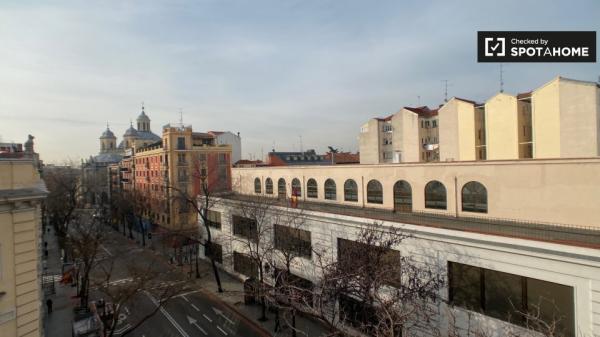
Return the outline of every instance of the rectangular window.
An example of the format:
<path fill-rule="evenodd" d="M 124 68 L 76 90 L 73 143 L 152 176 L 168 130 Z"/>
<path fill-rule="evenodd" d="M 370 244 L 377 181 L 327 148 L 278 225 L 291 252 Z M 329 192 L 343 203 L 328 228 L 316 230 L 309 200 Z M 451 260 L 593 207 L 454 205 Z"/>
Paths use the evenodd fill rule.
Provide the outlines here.
<path fill-rule="evenodd" d="M 253 241 L 258 241 L 257 223 L 252 219 L 236 215 L 232 216 L 233 229 L 233 233 L 238 236 L 249 239 Z"/>
<path fill-rule="evenodd" d="M 227 155 L 224 153 L 219 153 L 218 158 L 218 160 L 219 164 L 223 165 L 227 164 Z"/>
<path fill-rule="evenodd" d="M 186 149 L 185 142 L 185 137 L 178 137 L 177 142 L 177 149 L 180 150 L 184 150 Z"/>
<path fill-rule="evenodd" d="M 354 270 L 357 265 L 366 265 L 378 260 L 380 265 L 375 267 L 382 270 L 381 274 L 384 279 L 380 280 L 385 284 L 395 287 L 399 287 L 401 282 L 400 267 L 401 258 L 399 250 L 389 249 L 345 239 L 338 238 L 338 249 L 337 254 L 339 266 L 344 270 Z"/>
<path fill-rule="evenodd" d="M 532 317 L 539 315 L 542 322 L 536 322 L 528 325 L 533 329 L 549 324 L 556 324 L 557 328 L 555 332 L 558 336 L 574 337 L 574 291 L 573 287 L 512 274 L 487 269 L 453 262 L 448 262 L 449 292 L 450 301 L 453 305 L 488 315 L 515 324 L 526 324 L 526 318 L 519 313 L 531 313 Z"/>
<path fill-rule="evenodd" d="M 437 120 L 433 120 L 432 123 L 432 127 L 435 128 L 437 127 Z"/>
<path fill-rule="evenodd" d="M 235 271 L 248 277 L 252 277 L 256 279 L 258 278 L 258 267 L 256 263 L 250 256 L 234 251 L 233 258 L 234 256 L 234 271 Z"/>
<path fill-rule="evenodd" d="M 214 228 L 219 229 L 221 229 L 221 213 L 217 211 L 208 210 L 207 213 L 207 225 Z"/>
<path fill-rule="evenodd" d="M 308 231 L 275 224 L 274 227 L 274 242 L 275 248 L 283 251 L 292 253 L 296 256 L 308 258 L 310 259 L 312 256 L 311 233 Z"/>

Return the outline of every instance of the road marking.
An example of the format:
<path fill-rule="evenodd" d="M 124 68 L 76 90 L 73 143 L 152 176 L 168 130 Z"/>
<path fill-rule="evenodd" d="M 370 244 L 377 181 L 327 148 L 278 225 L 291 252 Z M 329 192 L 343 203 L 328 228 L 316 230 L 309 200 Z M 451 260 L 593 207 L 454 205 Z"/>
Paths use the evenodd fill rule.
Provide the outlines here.
<path fill-rule="evenodd" d="M 127 324 L 120 328 L 121 329 L 115 330 L 114 334 L 119 335 L 125 332 L 130 328 L 132 327 L 128 322 Z"/>
<path fill-rule="evenodd" d="M 203 317 L 210 322 L 212 322 L 212 319 L 210 318 L 205 314 L 203 314 Z"/>
<path fill-rule="evenodd" d="M 227 336 L 228 334 L 219 326 L 217 326 L 217 329 L 223 333 L 223 334 Z"/>
<path fill-rule="evenodd" d="M 186 337 L 190 337 L 187 333 L 173 318 L 161 305 L 160 310 L 163 315 L 176 329 L 180 334 L 181 336 Z M 145 291 L 144 292 L 149 299 L 158 307 L 159 305 L 158 301 L 149 293 Z"/>
<path fill-rule="evenodd" d="M 193 304 L 190 305 L 197 311 L 200 311 L 200 309 L 196 306 Z"/>
<path fill-rule="evenodd" d="M 235 323 L 224 314 L 223 311 L 220 310 L 214 307 L 212 307 L 212 308 L 216 315 L 223 317 L 226 320 L 231 324 L 234 325 Z"/>
<path fill-rule="evenodd" d="M 180 297 L 189 295 L 195 293 L 200 292 L 200 290 L 193 290 L 195 291 L 191 291 L 184 293 L 180 294 L 176 296 L 173 297 Z"/>
<path fill-rule="evenodd" d="M 110 256 L 112 256 L 112 255 L 108 249 L 103 245 L 101 245 L 101 246 L 106 253 Z"/>
<path fill-rule="evenodd" d="M 184 295 L 180 296 L 187 302 L 189 303 L 190 302 L 188 298 Z"/>
<path fill-rule="evenodd" d="M 198 326 L 197 320 L 189 316 L 187 316 L 187 319 L 190 325 L 192 325 L 199 329 L 204 335 L 208 335 L 206 331 L 199 325 Z"/>

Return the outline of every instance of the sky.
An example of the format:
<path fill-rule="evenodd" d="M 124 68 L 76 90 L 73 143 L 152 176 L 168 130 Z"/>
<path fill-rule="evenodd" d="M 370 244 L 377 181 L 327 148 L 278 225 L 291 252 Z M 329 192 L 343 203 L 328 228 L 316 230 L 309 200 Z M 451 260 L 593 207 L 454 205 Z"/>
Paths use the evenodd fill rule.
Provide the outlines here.
<path fill-rule="evenodd" d="M 129 122 L 140 114 L 142 101 L 152 121 L 152 130 L 159 135 L 162 125 L 179 121 L 181 109 L 184 124 L 192 124 L 194 131 L 223 130 L 241 134 L 243 158 L 258 159 L 272 149 L 283 151 L 314 149 L 324 153 L 329 145 L 344 151 L 357 151 L 359 127 L 371 118 L 392 114 L 405 106 L 428 105 L 436 108 L 444 99 L 444 80 L 448 80 L 448 95 L 484 101 L 499 91 L 500 65 L 476 62 L 476 36 L 478 30 L 600 30 L 600 1 L 356 1 L 281 1 L 52 1 L 2 0 L 0 4 L 0 141 L 24 143 L 29 133 L 36 137 L 36 150 L 45 162 L 56 163 L 90 157 L 99 151 L 99 138 L 108 123 L 120 142 Z M 535 89 L 558 75 L 581 80 L 598 81 L 600 74 L 599 63 L 511 63 L 504 66 L 505 93 L 517 93 Z"/>

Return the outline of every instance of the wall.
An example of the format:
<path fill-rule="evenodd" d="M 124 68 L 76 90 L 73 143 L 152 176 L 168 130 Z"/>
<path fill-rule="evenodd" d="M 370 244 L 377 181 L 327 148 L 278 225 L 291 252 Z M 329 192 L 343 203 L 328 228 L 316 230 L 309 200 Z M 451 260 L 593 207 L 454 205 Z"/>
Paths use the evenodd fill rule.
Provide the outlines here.
<path fill-rule="evenodd" d="M 457 262 L 489 269 L 571 286 L 574 290 L 576 327 L 579 336 L 600 335 L 600 307 L 595 305 L 600 298 L 600 254 L 598 250 L 554 244 L 433 228 L 383 221 L 382 226 L 399 227 L 411 236 L 395 248 L 403 255 L 410 255 L 416 264 L 423 264 L 439 270 L 446 276 L 448 262 Z M 337 256 L 337 238 L 356 240 L 360 229 L 370 225 L 372 220 L 320 212 L 303 211 L 301 229 L 310 231 L 313 250 L 330 259 Z M 437 308 L 438 316 L 433 319 L 442 333 L 447 332 L 449 316 L 455 317 L 460 334 L 465 335 L 469 315 L 473 329 L 478 327 L 491 332 L 493 336 L 504 336 L 504 328 L 511 327 L 509 323 L 474 312 L 440 303 Z M 233 272 L 232 251 L 244 252 L 244 247 L 237 242 L 231 231 L 231 219 L 233 214 L 238 214 L 240 207 L 237 200 L 224 199 L 212 209 L 221 212 L 222 230 L 210 230 L 216 242 L 223 246 L 224 268 L 243 279 L 246 277 Z M 297 258 L 292 265 L 292 273 L 315 282 L 320 276 L 311 258 Z M 275 216 L 280 218 L 291 209 L 272 207 Z M 448 290 L 445 286 L 440 292 L 442 299 L 448 299 Z M 427 330 L 421 335 L 429 336 L 435 334 Z"/>
<path fill-rule="evenodd" d="M 219 134 L 216 138 L 216 144 L 226 144 L 231 145 L 232 149 L 232 153 L 231 162 L 234 163 L 242 159 L 242 149 L 241 138 L 237 135 L 230 132 L 226 132 Z"/>
<path fill-rule="evenodd" d="M 402 120 L 402 127 L 400 136 L 402 139 L 402 162 L 420 162 L 420 155 L 421 145 L 419 135 L 419 119 L 417 114 L 404 109 L 399 112 Z"/>
<path fill-rule="evenodd" d="M 488 100 L 485 104 L 486 134 L 487 134 L 487 158 L 491 160 L 504 159 L 512 159 L 519 158 L 518 153 L 518 140 L 517 101 L 516 97 L 502 93 L 499 93 Z"/>
<path fill-rule="evenodd" d="M 559 96 L 560 118 L 560 153 L 561 157 L 592 157 L 600 155 L 598 142 L 599 120 L 600 109 L 598 99 L 598 93 L 600 90 L 595 83 L 583 82 L 564 79 L 559 79 Z"/>
<path fill-rule="evenodd" d="M 453 98 L 439 109 L 439 137 L 440 161 L 456 160 L 475 160 L 475 139 L 476 135 L 475 124 L 475 109 L 474 104 Z"/>
<path fill-rule="evenodd" d="M 359 141 L 360 163 L 363 164 L 376 164 L 380 162 L 380 151 L 379 142 L 380 138 L 379 133 L 379 123 L 376 119 L 372 119 L 363 125 L 362 129 L 367 131 L 359 133 Z"/>
<path fill-rule="evenodd" d="M 40 207 L 39 200 L 45 197 L 46 192 L 44 187 L 40 183 L 40 178 L 31 160 L 18 160 L 12 161 L 0 160 L 0 234 L 0 291 L 5 292 L 0 298 L 0 337 L 29 336 L 40 336 L 42 323 L 41 316 L 40 261 Z M 17 193 L 21 196 L 17 198 L 5 190 Z"/>
<path fill-rule="evenodd" d="M 440 212 L 448 214 L 470 215 L 538 222 L 600 227 L 600 209 L 597 204 L 600 199 L 600 158 L 597 159 L 572 159 L 509 161 L 494 161 L 376 165 L 360 165 L 296 167 L 233 168 L 232 175 L 234 190 L 248 194 L 254 194 L 254 177 L 262 178 L 264 194 L 264 178 L 271 177 L 275 183 L 281 176 L 286 180 L 288 195 L 291 189 L 290 185 L 293 178 L 299 178 L 303 185 L 302 197 L 305 198 L 306 182 L 310 177 L 316 179 L 319 187 L 319 197 L 318 201 L 377 208 L 393 209 L 393 184 L 402 178 L 411 184 L 413 193 L 413 210 L 435 213 Z M 486 187 L 488 196 L 488 214 L 463 212 L 459 206 L 461 202 L 460 191 L 463 185 L 470 181 L 478 181 Z M 425 209 L 424 204 L 424 187 L 430 180 L 438 180 L 445 185 L 447 192 L 447 210 Z M 366 197 L 363 192 L 370 179 L 378 179 L 383 186 L 383 205 L 366 204 Z M 343 202 L 343 186 L 346 179 L 354 179 L 358 186 L 358 202 Z M 337 201 L 324 200 L 323 186 L 327 178 L 335 179 L 337 190 Z"/>

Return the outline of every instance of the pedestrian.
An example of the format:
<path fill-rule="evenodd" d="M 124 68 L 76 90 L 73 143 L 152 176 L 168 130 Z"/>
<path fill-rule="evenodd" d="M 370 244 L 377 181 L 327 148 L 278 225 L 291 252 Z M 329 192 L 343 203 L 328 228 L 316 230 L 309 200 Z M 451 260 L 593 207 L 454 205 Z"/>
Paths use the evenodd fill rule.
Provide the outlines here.
<path fill-rule="evenodd" d="M 48 314 L 52 313 L 52 310 L 53 302 L 49 297 L 46 302 L 47 310 Z"/>

